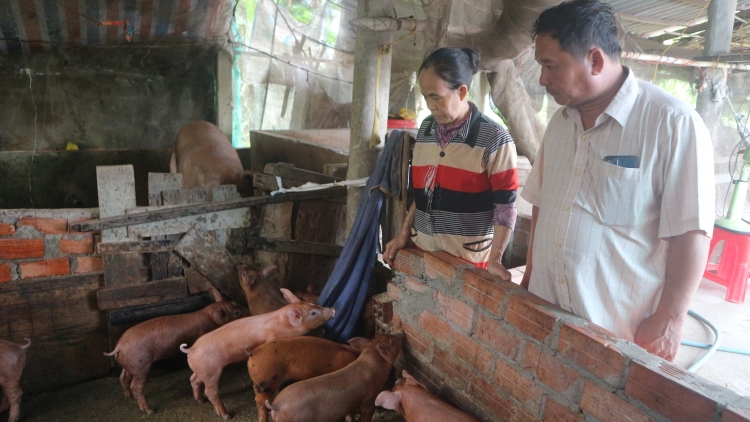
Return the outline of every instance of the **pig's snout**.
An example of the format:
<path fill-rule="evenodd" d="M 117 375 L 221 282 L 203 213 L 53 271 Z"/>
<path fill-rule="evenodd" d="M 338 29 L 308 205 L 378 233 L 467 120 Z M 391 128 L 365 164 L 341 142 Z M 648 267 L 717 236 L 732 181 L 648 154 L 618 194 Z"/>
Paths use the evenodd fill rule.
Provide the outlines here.
<path fill-rule="evenodd" d="M 324 315 L 327 320 L 333 319 L 335 316 L 335 309 L 331 308 L 327 308 L 324 312 Z"/>

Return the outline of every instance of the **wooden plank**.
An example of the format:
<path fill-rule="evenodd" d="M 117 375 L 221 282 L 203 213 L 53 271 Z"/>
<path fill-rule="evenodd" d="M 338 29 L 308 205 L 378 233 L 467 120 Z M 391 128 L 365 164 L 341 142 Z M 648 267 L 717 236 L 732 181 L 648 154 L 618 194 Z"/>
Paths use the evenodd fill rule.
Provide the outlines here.
<path fill-rule="evenodd" d="M 276 252 L 296 253 L 314 255 L 332 256 L 336 257 L 340 255 L 343 249 L 342 246 L 321 243 L 290 240 L 256 237 L 250 237 L 247 241 L 248 248 Z"/>
<path fill-rule="evenodd" d="M 141 256 L 137 254 L 124 254 L 120 255 L 102 255 L 105 287 L 110 288 L 136 284 L 141 282 L 141 274 L 140 270 Z"/>
<path fill-rule="evenodd" d="M 182 174 L 178 173 L 148 173 L 148 189 L 149 195 L 160 195 L 162 191 L 181 189 L 183 184 L 182 178 Z M 150 205 L 160 205 L 163 203 L 159 199 L 159 203 L 149 204 Z"/>
<path fill-rule="evenodd" d="M 310 182 L 318 184 L 325 184 L 343 180 L 342 178 L 332 176 L 298 168 L 287 163 L 267 163 L 264 168 L 264 173 L 274 176 L 278 176 L 287 179 L 301 182 L 303 183 Z"/>
<path fill-rule="evenodd" d="M 209 279 L 208 279 L 196 269 L 191 267 L 184 270 L 185 276 L 187 281 L 189 294 L 192 295 L 198 294 L 202 292 L 208 291 L 210 287 L 213 287 Z"/>
<path fill-rule="evenodd" d="M 214 187 L 212 192 L 213 194 L 213 202 L 224 202 L 239 199 L 242 197 L 238 194 L 236 185 L 219 185 L 221 186 Z"/>
<path fill-rule="evenodd" d="M 248 227 L 254 225 L 254 220 L 250 208 L 233 209 L 203 214 L 187 216 L 161 221 L 130 225 L 127 232 L 131 236 L 147 237 L 151 236 L 164 235 L 181 234 L 187 232 L 194 224 L 199 224 L 206 230 L 212 230 Z"/>
<path fill-rule="evenodd" d="M 163 206 L 162 191 L 181 189 L 182 185 L 182 174 L 178 173 L 148 173 L 149 206 Z M 169 278 L 169 264 L 170 254 L 167 252 L 158 252 L 150 255 L 150 260 L 152 276 L 152 280 L 160 280 Z M 151 240 L 164 240 L 167 236 L 153 236 Z M 175 244 L 178 239 L 174 239 Z"/>
<path fill-rule="evenodd" d="M 324 174 L 344 180 L 346 177 L 348 169 L 348 163 L 332 163 L 330 164 L 324 164 Z"/>
<path fill-rule="evenodd" d="M 108 229 L 165 220 L 187 216 L 210 213 L 219 211 L 271 204 L 284 203 L 299 201 L 345 197 L 347 188 L 343 186 L 334 186 L 318 190 L 299 192 L 293 192 L 280 195 L 243 198 L 237 200 L 218 203 L 207 203 L 178 206 L 121 216 L 90 220 L 70 225 L 75 230 L 84 232 Z"/>
<path fill-rule="evenodd" d="M 292 240 L 292 218 L 295 204 L 291 203 L 285 203 L 283 204 L 277 204 L 267 205 L 262 208 L 260 222 L 260 236 L 266 238 L 271 238 L 283 240 Z M 276 280 L 287 280 L 286 274 L 288 269 L 289 253 L 283 253 L 259 250 L 255 250 L 254 254 L 255 264 L 262 268 L 272 265 L 277 265 L 277 273 Z"/>
<path fill-rule="evenodd" d="M 173 278 L 155 281 L 120 287 L 103 289 L 97 292 L 97 298 L 99 309 L 106 310 L 112 310 L 135 306 L 151 304 L 163 301 L 176 299 L 187 297 L 187 283 L 184 277 Z"/>
<path fill-rule="evenodd" d="M 343 205 L 325 201 L 308 201 L 299 204 L 297 213 L 295 217 L 295 229 L 294 240 L 298 241 L 328 244 L 332 247 L 336 237 L 336 231 L 337 219 L 331 217 L 339 214 L 340 209 Z M 333 269 L 336 258 L 302 254 L 292 254 L 289 259 L 286 287 L 293 290 L 297 289 L 306 290 L 308 286 L 312 285 L 316 291 L 321 291 Z"/>
<path fill-rule="evenodd" d="M 26 353 L 27 361 L 21 380 L 21 386 L 25 394 L 31 394 L 109 375 L 110 359 L 101 354 L 110 351 L 108 343 L 106 313 L 97 309 L 95 302 L 91 299 L 95 291 L 103 286 L 103 278 L 100 273 L 17 281 L 10 283 L 0 283 L 0 339 L 23 344 L 23 338 L 31 338 L 32 344 Z"/>
<path fill-rule="evenodd" d="M 267 174 L 255 173 L 253 177 L 253 186 L 259 189 L 262 189 L 268 191 L 275 191 L 279 189 L 278 183 L 277 179 L 273 176 Z M 286 189 L 301 186 L 305 182 L 301 182 L 282 178 L 282 186 Z"/>
<path fill-rule="evenodd" d="M 182 205 L 203 203 L 207 202 L 207 193 L 205 187 L 195 187 L 197 188 L 182 189 L 166 190 L 162 191 L 162 204 L 166 206 L 173 205 Z"/>
<path fill-rule="evenodd" d="M 115 325 L 128 324 L 137 323 L 158 317 L 170 315 L 182 314 L 197 311 L 214 302 L 214 300 L 208 295 L 204 294 L 170 301 L 158 303 L 153 305 L 147 305 L 116 310 L 110 312 L 110 324 Z"/>
<path fill-rule="evenodd" d="M 183 265 L 183 260 L 181 256 L 174 252 L 170 252 L 168 258 L 168 269 L 167 273 L 169 278 L 176 277 L 183 277 L 183 269 L 187 266 Z"/>
<path fill-rule="evenodd" d="M 211 237 L 209 233 L 198 225 L 195 225 L 187 232 L 174 249 L 195 268 L 205 276 L 222 292 L 238 303 L 246 307 L 246 298 L 240 285 L 236 268 L 236 262 L 232 256 Z"/>
<path fill-rule="evenodd" d="M 134 171 L 132 165 L 122 165 L 120 166 L 97 166 L 96 170 L 100 217 L 107 217 L 120 216 L 125 214 L 125 210 L 136 206 Z M 123 228 L 119 228 L 114 230 L 102 230 L 102 242 L 105 243 L 124 240 L 127 236 L 127 230 Z"/>
<path fill-rule="evenodd" d="M 152 240 L 150 241 L 116 242 L 114 243 L 99 243 L 97 247 L 97 253 L 100 255 L 124 254 L 131 253 L 144 253 L 169 252 L 173 250 L 174 246 L 177 242 L 173 240 Z"/>

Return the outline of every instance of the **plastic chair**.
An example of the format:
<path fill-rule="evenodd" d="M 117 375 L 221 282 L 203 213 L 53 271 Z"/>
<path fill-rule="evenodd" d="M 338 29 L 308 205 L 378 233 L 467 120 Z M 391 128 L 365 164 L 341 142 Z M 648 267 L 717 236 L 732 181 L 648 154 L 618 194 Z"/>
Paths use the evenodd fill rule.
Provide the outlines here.
<path fill-rule="evenodd" d="M 750 235 L 731 231 L 715 225 L 713 235 L 711 240 L 708 259 L 709 261 L 718 242 L 725 241 L 719 263 L 712 263 L 708 262 L 703 277 L 717 283 L 727 287 L 727 294 L 724 300 L 735 303 L 744 303 L 750 272 Z"/>

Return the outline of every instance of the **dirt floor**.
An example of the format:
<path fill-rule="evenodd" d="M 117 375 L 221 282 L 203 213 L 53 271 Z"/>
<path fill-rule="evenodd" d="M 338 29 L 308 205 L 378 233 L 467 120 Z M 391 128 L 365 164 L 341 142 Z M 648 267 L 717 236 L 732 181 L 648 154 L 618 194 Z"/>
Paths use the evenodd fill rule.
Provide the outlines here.
<path fill-rule="evenodd" d="M 135 400 L 125 399 L 117 377 L 113 376 L 79 384 L 54 391 L 24 396 L 21 405 L 21 422 L 32 421 L 66 421 L 118 422 L 125 421 L 171 422 L 218 422 L 224 420 L 215 414 L 213 407 L 209 402 L 199 403 L 193 400 L 189 378 L 192 372 L 185 364 L 173 364 L 152 368 L 145 390 L 146 397 L 156 412 L 150 416 L 140 411 Z M 228 411 L 234 415 L 233 421 L 258 421 L 256 408 L 250 380 L 244 364 L 228 366 L 221 377 L 220 392 L 222 400 Z M 403 422 L 402 418 L 392 411 L 380 409 L 375 414 L 374 422 Z M 4 413 L 0 419 L 8 418 Z"/>

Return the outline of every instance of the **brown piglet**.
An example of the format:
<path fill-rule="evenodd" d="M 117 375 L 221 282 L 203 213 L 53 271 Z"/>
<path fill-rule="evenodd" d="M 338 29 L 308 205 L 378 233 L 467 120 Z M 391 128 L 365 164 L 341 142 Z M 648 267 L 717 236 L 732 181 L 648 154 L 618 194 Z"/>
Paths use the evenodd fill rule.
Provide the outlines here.
<path fill-rule="evenodd" d="M 247 367 L 255 392 L 255 398 L 258 409 L 258 422 L 268 422 L 268 412 L 264 404 L 266 400 L 273 401 L 281 386 L 292 381 L 301 381 L 336 371 L 346 366 L 355 360 L 359 355 L 359 351 L 354 350 L 351 346 L 337 343 L 330 340 L 313 337 L 294 337 L 274 341 L 262 345 L 250 352 Z"/>
<path fill-rule="evenodd" d="M 396 410 L 408 422 L 479 422 L 478 419 L 448 404 L 433 394 L 423 385 L 404 370 L 403 377 L 397 381 L 392 391 L 383 391 L 377 396 L 375 404 L 387 409 Z"/>
<path fill-rule="evenodd" d="M 277 267 L 273 265 L 266 267 L 261 271 L 256 270 L 249 266 L 242 264 L 236 266 L 240 283 L 246 297 L 250 314 L 254 316 L 274 311 L 288 304 L 278 289 L 271 285 L 271 283 L 267 280 L 277 272 Z"/>
<path fill-rule="evenodd" d="M 332 373 L 293 384 L 281 391 L 271 404 L 266 401 L 266 407 L 270 410 L 273 420 L 277 422 L 335 422 L 359 409 L 361 413 L 361 422 L 371 422 L 375 406 L 375 398 L 382 390 L 390 374 L 393 364 L 401 351 L 402 335 L 382 334 L 371 340 L 360 338 L 353 338 L 349 342 L 354 349 L 362 351 L 359 357 L 346 367 Z"/>
<path fill-rule="evenodd" d="M 210 292 L 216 301 L 202 309 L 191 313 L 159 317 L 138 324 L 130 328 L 122 335 L 113 351 L 103 355 L 112 356 L 123 367 L 120 380 L 125 396 L 129 398 L 135 397 L 141 410 L 150 414 L 155 413 L 147 402 L 143 392 L 148 372 L 155 361 L 179 355 L 179 345 L 185 343 L 193 343 L 204 334 L 232 321 L 248 316 L 248 310 L 232 301 L 225 301 L 216 289 L 210 288 Z"/>
<path fill-rule="evenodd" d="M 217 414 L 226 419 L 231 417 L 220 400 L 218 392 L 218 382 L 224 366 L 249 359 L 246 350 L 252 350 L 267 342 L 283 338 L 300 336 L 330 320 L 335 314 L 334 308 L 326 308 L 306 302 L 302 302 L 287 289 L 280 289 L 290 303 L 275 311 L 242 319 L 228 324 L 199 338 L 189 350 L 183 345 L 179 348 L 188 355 L 188 363 L 194 372 L 190 379 L 195 399 L 199 401 L 203 401 L 202 385 L 206 395 L 212 403 Z"/>
<path fill-rule="evenodd" d="M 0 403 L 0 414 L 9 408 L 10 409 L 8 422 L 15 422 L 19 419 L 20 413 L 20 404 L 23 393 L 19 383 L 26 361 L 26 350 L 31 344 L 30 340 L 26 338 L 26 345 L 21 345 L 0 339 L 0 386 L 2 389 L 2 400 Z"/>

